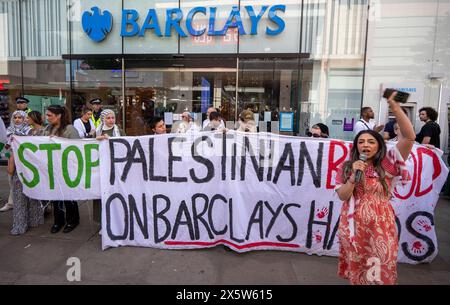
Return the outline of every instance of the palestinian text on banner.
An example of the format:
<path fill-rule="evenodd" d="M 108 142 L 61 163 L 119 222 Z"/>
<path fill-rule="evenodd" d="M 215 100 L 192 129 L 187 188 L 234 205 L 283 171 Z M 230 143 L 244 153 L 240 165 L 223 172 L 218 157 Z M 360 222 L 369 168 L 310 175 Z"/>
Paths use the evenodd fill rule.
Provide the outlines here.
<path fill-rule="evenodd" d="M 28 197 L 41 200 L 79 200 L 100 199 L 99 143 L 95 140 L 78 140 L 55 137 L 15 136 L 12 143 L 18 175 L 23 185 L 23 191 Z"/>
<path fill-rule="evenodd" d="M 210 247 L 224 243 L 239 252 L 267 249 L 286 250 L 333 256 L 338 256 L 338 241 L 337 232 L 341 202 L 334 190 L 337 166 L 348 157 L 350 143 L 339 141 L 290 137 L 264 133 L 250 134 L 231 132 L 225 135 L 218 133 L 206 133 L 199 135 L 115 138 L 101 144 L 102 200 L 102 233 L 103 248 L 122 246 L 139 246 L 174 249 Z M 393 202 L 400 234 L 399 247 L 399 261 L 413 263 L 431 261 L 437 254 L 437 244 L 434 226 L 434 209 L 448 172 L 447 168 L 435 152 L 422 146 L 415 146 L 408 161 L 412 182 L 395 190 Z"/>
<path fill-rule="evenodd" d="M 19 176 L 24 184 L 24 191 L 31 198 L 47 200 L 85 200 L 102 198 L 102 249 L 119 246 L 139 246 L 174 249 L 211 247 L 223 243 L 240 252 L 266 249 L 295 251 L 321 255 L 338 256 L 338 239 L 337 232 L 341 202 L 334 191 L 335 179 L 338 165 L 348 158 L 350 143 L 336 140 L 290 137 L 264 133 L 250 134 L 231 132 L 224 134 L 209 132 L 197 134 L 114 138 L 100 143 L 94 140 L 71 140 L 43 137 L 15 137 L 14 146 L 15 160 Z M 436 151 L 417 145 L 406 162 L 413 181 L 394 190 L 393 202 L 399 233 L 399 262 L 414 263 L 432 261 L 438 252 L 434 221 L 434 208 L 449 171 Z"/>

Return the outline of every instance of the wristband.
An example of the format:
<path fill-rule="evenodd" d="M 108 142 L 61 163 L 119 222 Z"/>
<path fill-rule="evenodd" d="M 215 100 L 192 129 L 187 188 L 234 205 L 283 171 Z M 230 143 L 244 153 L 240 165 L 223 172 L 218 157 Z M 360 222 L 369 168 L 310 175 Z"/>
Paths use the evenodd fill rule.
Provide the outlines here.
<path fill-rule="evenodd" d="M 355 174 L 354 173 L 348 178 L 350 179 L 346 180 L 352 184 L 355 184 Z"/>

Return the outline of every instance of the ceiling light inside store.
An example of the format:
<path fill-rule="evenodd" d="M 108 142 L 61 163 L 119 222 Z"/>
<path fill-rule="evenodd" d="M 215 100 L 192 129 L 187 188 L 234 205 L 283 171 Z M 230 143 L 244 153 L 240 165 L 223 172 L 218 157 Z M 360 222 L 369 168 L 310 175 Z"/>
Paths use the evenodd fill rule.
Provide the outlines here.
<path fill-rule="evenodd" d="M 265 92 L 265 88 L 261 87 L 240 87 L 238 90 L 238 92 L 251 93 L 263 93 Z M 225 88 L 225 91 L 231 91 L 231 92 L 236 90 L 234 86 L 227 86 L 223 88 Z"/>

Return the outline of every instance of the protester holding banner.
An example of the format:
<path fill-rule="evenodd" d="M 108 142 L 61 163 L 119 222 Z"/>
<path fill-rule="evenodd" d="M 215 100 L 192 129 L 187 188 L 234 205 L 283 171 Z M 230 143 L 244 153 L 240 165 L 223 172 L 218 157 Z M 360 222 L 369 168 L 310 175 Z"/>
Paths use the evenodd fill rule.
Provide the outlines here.
<path fill-rule="evenodd" d="M 256 123 L 254 117 L 254 113 L 250 110 L 243 110 L 239 116 L 239 120 L 238 122 L 239 126 L 237 130 L 237 131 L 246 132 L 250 132 L 255 133 L 257 132 Z"/>
<path fill-rule="evenodd" d="M 79 211 L 77 201 L 67 201 L 61 198 L 63 200 L 53 201 L 54 220 L 54 224 L 51 229 L 51 233 L 58 233 L 65 225 L 63 232 L 68 233 L 75 229 L 79 223 Z M 56 136 L 71 139 L 80 139 L 79 135 L 76 129 L 72 125 L 68 124 L 65 107 L 57 105 L 52 105 L 47 108 L 46 114 L 49 125 L 44 130 L 44 136 Z M 63 207 L 65 207 L 65 214 L 63 208 Z"/>
<path fill-rule="evenodd" d="M 318 124 L 313 125 L 307 134 L 309 137 L 322 138 L 328 138 L 329 136 L 329 127 L 322 123 L 318 123 Z"/>
<path fill-rule="evenodd" d="M 27 197 L 23 192 L 23 187 L 15 169 L 14 158 L 12 154 L 8 161 L 8 174 L 12 176 L 13 204 L 13 223 L 11 231 L 11 235 L 20 235 L 26 233 L 29 228 L 32 228 L 44 223 L 44 210 L 39 200 L 33 200 Z"/>
<path fill-rule="evenodd" d="M 124 131 L 118 127 L 115 123 L 116 121 L 115 114 L 112 110 L 108 109 L 102 111 L 100 118 L 101 122 L 96 131 L 97 140 L 98 140 L 106 139 L 110 137 L 114 137 L 125 136 L 126 135 Z"/>
<path fill-rule="evenodd" d="M 173 133 L 195 133 L 200 131 L 201 130 L 199 126 L 194 122 L 194 118 L 190 112 L 186 111 L 187 112 L 183 112 L 181 116 L 182 120 L 178 127 L 174 129 Z"/>
<path fill-rule="evenodd" d="M 205 126 L 203 130 L 206 131 L 217 131 L 221 132 L 226 131 L 226 129 L 224 125 L 219 112 L 211 112 L 209 115 L 209 121 L 207 125 Z"/>
<path fill-rule="evenodd" d="M 393 181 L 399 181 L 405 185 L 410 177 L 404 162 L 408 157 L 411 151 L 415 137 L 413 126 L 408 118 L 394 98 L 396 93 L 394 92 L 388 100 L 390 106 L 403 136 L 394 147 L 387 151 L 385 143 L 381 135 L 373 130 L 360 131 L 354 140 L 349 161 L 343 163 L 336 177 L 336 190 L 340 199 L 344 201 L 341 212 L 339 227 L 340 252 L 339 261 L 339 275 L 344 278 L 349 279 L 352 284 L 395 284 L 397 280 L 398 235 L 396 226 L 394 210 L 390 202 L 391 198 L 391 192 L 395 186 Z M 396 176 L 401 179 L 393 180 Z"/>
<path fill-rule="evenodd" d="M 219 117 L 220 115 L 220 113 L 218 109 L 214 107 L 209 107 L 207 111 L 207 119 L 204 120 L 202 126 L 203 129 L 205 130 L 210 123 L 211 121 L 211 113 L 219 113 Z M 225 128 L 224 120 L 220 119 L 220 127 L 221 129 Z"/>
<path fill-rule="evenodd" d="M 43 136 L 45 127 L 43 125 L 43 119 L 41 113 L 37 111 L 31 111 L 27 114 L 26 121 L 30 126 L 32 128 L 30 131 L 29 136 Z M 32 199 L 30 197 L 31 204 L 33 204 L 45 206 L 44 211 L 45 215 L 51 212 L 50 207 L 48 203 L 48 201 L 43 201 Z"/>
<path fill-rule="evenodd" d="M 42 116 L 40 112 L 36 111 L 31 111 L 27 114 L 26 121 L 32 129 L 30 131 L 29 135 L 34 136 L 43 136 L 44 134 L 44 129 Z"/>
<path fill-rule="evenodd" d="M 26 116 L 26 112 L 21 110 L 17 110 L 12 113 L 11 118 L 11 126 L 8 127 L 6 133 L 6 149 L 9 150 L 11 146 L 12 135 L 26 136 L 30 131 L 30 127 L 25 121 Z M 13 185 L 12 176 L 8 174 L 8 178 L 10 189 L 10 193 L 8 198 L 8 202 L 0 209 L 0 212 L 4 212 L 13 209 Z"/>
<path fill-rule="evenodd" d="M 29 134 L 31 127 L 27 124 L 26 119 L 27 113 L 21 110 L 17 110 L 12 113 L 11 119 L 12 123 L 10 127 L 7 128 L 7 143 L 10 147 L 10 143 L 13 135 L 24 136 Z"/>
<path fill-rule="evenodd" d="M 96 130 L 97 140 L 103 140 L 107 139 L 111 137 L 115 137 L 126 136 L 125 132 L 116 125 L 115 114 L 112 110 L 107 109 L 103 110 L 100 116 L 100 124 Z M 94 213 L 101 213 L 101 200 L 95 199 L 93 201 Z"/>
<path fill-rule="evenodd" d="M 82 116 L 74 121 L 74 126 L 77 130 L 81 138 L 91 138 L 95 135 L 95 131 L 96 129 L 93 121 L 91 117 L 93 116 L 92 112 L 87 106 L 83 106 L 82 111 Z"/>
<path fill-rule="evenodd" d="M 159 117 L 156 116 L 151 119 L 149 124 L 152 134 L 156 135 L 161 134 L 166 134 L 166 126 L 164 120 L 160 117 Z"/>

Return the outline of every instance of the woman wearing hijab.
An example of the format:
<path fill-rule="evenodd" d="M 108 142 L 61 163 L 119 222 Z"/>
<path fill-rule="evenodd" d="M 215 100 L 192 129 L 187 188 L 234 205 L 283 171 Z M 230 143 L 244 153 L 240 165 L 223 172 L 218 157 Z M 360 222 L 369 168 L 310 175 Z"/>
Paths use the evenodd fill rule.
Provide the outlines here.
<path fill-rule="evenodd" d="M 44 209 L 40 201 L 28 198 L 23 192 L 23 187 L 16 170 L 14 160 L 12 153 L 8 161 L 8 174 L 12 176 L 13 207 L 13 223 L 11 231 L 11 235 L 20 235 L 26 233 L 29 228 L 32 228 L 44 223 Z"/>
<path fill-rule="evenodd" d="M 97 140 L 103 140 L 107 139 L 111 137 L 115 137 L 126 136 L 125 132 L 116 125 L 115 114 L 112 110 L 106 109 L 101 112 L 100 117 L 100 124 L 96 130 Z M 101 215 L 101 200 L 96 198 L 93 202 L 94 215 Z M 101 216 L 100 219 L 100 226 L 101 224 Z M 101 235 L 101 230 L 99 234 Z"/>
<path fill-rule="evenodd" d="M 6 150 L 10 150 L 12 137 L 13 135 L 24 136 L 29 134 L 31 128 L 25 121 L 26 113 L 21 110 L 17 110 L 12 113 L 11 118 L 11 125 L 7 128 L 6 133 L 6 144 L 5 146 Z M 0 210 L 0 212 L 4 212 L 13 209 L 13 186 L 12 175 L 8 175 L 8 179 L 10 188 L 10 192 L 9 196 L 8 201 Z"/>
<path fill-rule="evenodd" d="M 115 114 L 112 110 L 108 109 L 102 111 L 100 118 L 101 122 L 96 131 L 97 140 L 100 140 L 107 139 L 110 137 L 117 137 L 124 136 L 126 135 L 124 131 L 118 127 L 115 123 L 116 121 Z"/>
<path fill-rule="evenodd" d="M 11 119 L 12 117 L 12 122 L 11 126 L 7 128 L 7 145 L 11 146 L 11 139 L 12 135 L 24 136 L 28 135 L 31 129 L 31 127 L 27 124 L 25 118 L 26 120 L 27 113 L 21 110 L 17 110 L 12 113 Z"/>
<path fill-rule="evenodd" d="M 32 200 L 24 195 L 22 184 L 17 174 L 15 167 L 13 154 L 12 153 L 8 161 L 8 174 L 10 175 L 13 209 L 13 225 L 11 231 L 11 235 L 19 235 L 23 234 L 31 227 L 36 227 L 40 224 L 44 224 L 44 211 L 39 201 Z M 25 136 L 29 134 L 31 130 L 30 126 L 26 123 L 26 112 L 19 110 L 12 113 L 12 125 L 7 130 L 7 140 L 9 145 L 11 145 L 13 136 Z"/>

